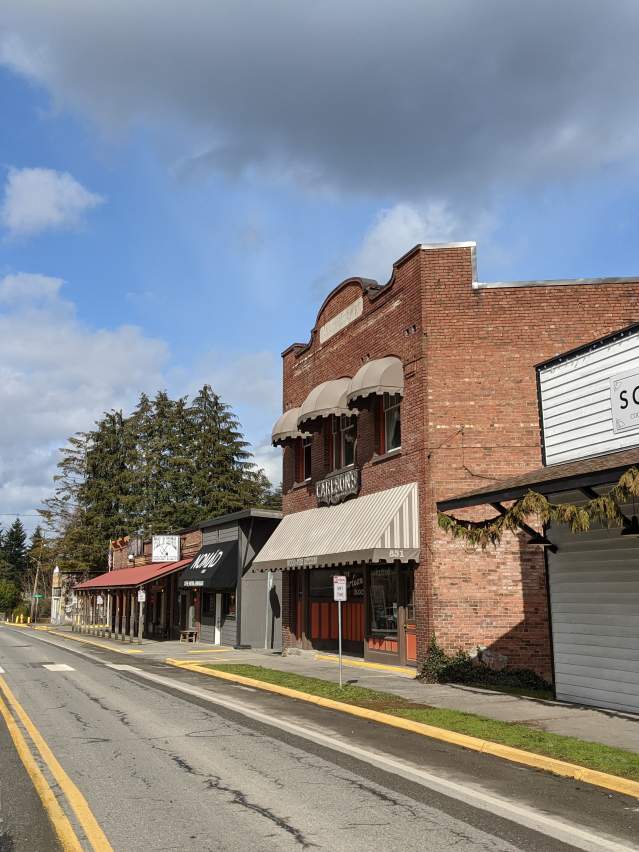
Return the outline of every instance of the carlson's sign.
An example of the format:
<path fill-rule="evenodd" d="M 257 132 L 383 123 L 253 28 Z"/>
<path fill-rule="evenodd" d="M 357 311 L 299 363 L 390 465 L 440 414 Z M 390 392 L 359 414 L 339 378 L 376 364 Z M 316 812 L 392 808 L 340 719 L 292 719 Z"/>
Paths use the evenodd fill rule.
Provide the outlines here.
<path fill-rule="evenodd" d="M 325 504 L 329 505 L 341 502 L 350 497 L 358 494 L 360 487 L 360 473 L 359 469 L 354 468 L 328 476 L 317 482 L 315 487 L 316 493 L 316 497 L 318 504 Z"/>
<path fill-rule="evenodd" d="M 610 380 L 612 413 L 613 417 L 613 432 L 618 433 L 639 426 L 639 371 L 633 371 L 614 376 Z"/>

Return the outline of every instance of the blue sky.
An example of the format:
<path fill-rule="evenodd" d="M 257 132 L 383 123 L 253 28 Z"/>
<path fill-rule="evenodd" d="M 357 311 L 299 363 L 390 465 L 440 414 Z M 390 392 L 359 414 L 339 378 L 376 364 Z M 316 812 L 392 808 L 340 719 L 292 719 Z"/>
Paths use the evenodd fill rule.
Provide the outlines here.
<path fill-rule="evenodd" d="M 637 274 L 637 113 L 636 4 L 623 2 L 608 7 L 585 0 L 537 4 L 534 16 L 521 5 L 455 0 L 446 3 L 326 4 L 170 2 L 53 0 L 31 5 L 7 0 L 0 15 L 0 409 L 0 513 L 30 515 L 50 488 L 58 447 L 111 406 L 130 408 L 141 390 L 186 393 L 209 381 L 238 413 L 260 464 L 277 480 L 280 453 L 268 447 L 269 430 L 280 409 L 280 351 L 293 341 L 306 340 L 324 295 L 349 274 L 388 279 L 393 261 L 417 242 L 476 239 L 481 280 Z"/>

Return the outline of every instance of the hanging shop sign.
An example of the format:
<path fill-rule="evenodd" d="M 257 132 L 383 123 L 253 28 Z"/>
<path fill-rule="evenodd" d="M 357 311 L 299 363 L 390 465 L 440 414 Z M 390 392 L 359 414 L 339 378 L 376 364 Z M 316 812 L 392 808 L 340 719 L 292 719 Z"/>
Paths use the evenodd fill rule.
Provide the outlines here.
<path fill-rule="evenodd" d="M 334 474 L 328 476 L 317 482 L 315 487 L 316 493 L 316 498 L 319 505 L 333 505 L 344 501 L 349 497 L 358 495 L 360 488 L 360 470 L 357 468 L 352 468 L 347 470 Z"/>
<path fill-rule="evenodd" d="M 152 562 L 175 562 L 180 560 L 180 537 L 177 535 L 156 535 L 152 537 Z"/>
<path fill-rule="evenodd" d="M 138 603 L 145 603 L 146 601 L 146 591 L 143 589 L 139 589 L 137 593 L 137 599 Z"/>

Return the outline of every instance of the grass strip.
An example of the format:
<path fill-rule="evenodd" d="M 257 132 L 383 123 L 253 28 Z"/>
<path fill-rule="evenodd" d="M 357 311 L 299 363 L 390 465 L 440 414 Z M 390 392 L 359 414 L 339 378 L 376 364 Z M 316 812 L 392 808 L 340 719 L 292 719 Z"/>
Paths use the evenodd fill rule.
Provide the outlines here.
<path fill-rule="evenodd" d="M 307 693 L 410 719 L 422 723 L 565 761 L 639 782 L 639 753 L 544 731 L 525 724 L 499 721 L 475 714 L 418 704 L 393 694 L 348 684 L 341 688 L 334 682 L 247 664 L 206 664 L 207 668 L 240 675 Z"/>

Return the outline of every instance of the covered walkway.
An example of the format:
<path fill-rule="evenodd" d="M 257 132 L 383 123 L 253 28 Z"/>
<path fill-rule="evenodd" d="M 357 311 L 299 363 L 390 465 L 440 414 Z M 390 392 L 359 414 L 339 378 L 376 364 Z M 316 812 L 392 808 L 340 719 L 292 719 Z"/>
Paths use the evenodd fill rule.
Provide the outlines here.
<path fill-rule="evenodd" d="M 177 577 L 193 560 L 189 558 L 170 563 L 154 563 L 108 572 L 75 586 L 76 602 L 73 616 L 72 631 L 84 634 L 139 642 L 144 638 L 171 639 L 179 628 L 179 617 L 177 611 Z"/>

